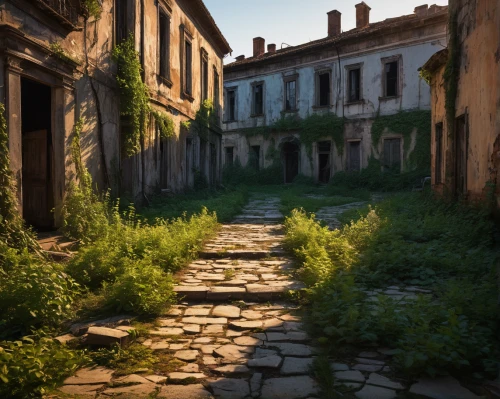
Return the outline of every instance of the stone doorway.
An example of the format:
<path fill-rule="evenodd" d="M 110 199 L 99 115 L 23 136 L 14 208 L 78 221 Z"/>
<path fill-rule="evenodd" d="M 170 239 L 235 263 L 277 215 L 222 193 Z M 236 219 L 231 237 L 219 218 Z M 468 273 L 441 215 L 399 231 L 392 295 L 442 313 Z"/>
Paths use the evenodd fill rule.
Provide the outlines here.
<path fill-rule="evenodd" d="M 299 157 L 300 149 L 298 144 L 290 141 L 286 142 L 282 145 L 282 154 L 284 161 L 285 183 L 292 183 L 294 179 L 299 173 Z"/>
<path fill-rule="evenodd" d="M 52 92 L 51 87 L 26 78 L 21 78 L 21 109 L 22 161 L 22 210 L 25 221 L 37 229 L 42 230 L 51 230 L 54 226 L 54 219 L 52 211 L 54 207 L 54 191 L 52 129 Z"/>

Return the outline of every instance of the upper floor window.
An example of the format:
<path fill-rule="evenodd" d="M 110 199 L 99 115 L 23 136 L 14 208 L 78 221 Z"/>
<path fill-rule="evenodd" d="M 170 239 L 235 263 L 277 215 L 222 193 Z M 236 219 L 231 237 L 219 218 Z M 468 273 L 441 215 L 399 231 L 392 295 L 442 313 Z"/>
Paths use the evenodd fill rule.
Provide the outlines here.
<path fill-rule="evenodd" d="M 322 71 L 317 71 L 315 80 L 316 82 L 316 106 L 331 106 L 331 70 L 324 70 Z"/>
<path fill-rule="evenodd" d="M 383 97 L 396 97 L 400 95 L 400 78 L 399 74 L 401 61 L 400 56 L 395 56 L 391 57 L 382 59 L 383 67 Z"/>
<path fill-rule="evenodd" d="M 220 103 L 220 85 L 219 74 L 215 66 L 213 68 L 213 83 L 214 81 L 213 103 L 216 109 L 216 113 L 218 110 Z"/>
<path fill-rule="evenodd" d="M 263 90 L 264 86 L 263 82 L 261 82 L 253 84 L 252 89 L 252 114 L 255 116 L 263 115 L 263 107 L 264 95 Z"/>
<path fill-rule="evenodd" d="M 128 8 L 126 0 L 115 0 L 114 6 L 115 10 L 115 33 L 116 45 L 120 44 L 128 38 L 129 31 L 128 26 Z"/>
<path fill-rule="evenodd" d="M 236 119 L 236 88 L 228 88 L 226 91 L 226 108 L 227 112 L 226 115 L 226 119 L 228 122 L 231 121 L 235 121 Z"/>
<path fill-rule="evenodd" d="M 347 102 L 357 102 L 362 100 L 362 96 L 361 73 L 361 67 L 360 63 L 355 65 L 351 65 L 346 67 L 347 71 Z"/>
<path fill-rule="evenodd" d="M 170 17 L 165 11 L 161 9 L 159 13 L 159 75 L 164 78 L 170 79 Z"/>
<path fill-rule="evenodd" d="M 192 84 L 192 37 L 183 25 L 181 25 L 181 35 L 182 39 L 181 41 L 183 50 L 181 68 L 182 76 L 183 84 L 182 82 L 183 93 L 184 97 L 185 97 L 191 101 L 193 100 L 192 93 L 193 95 Z"/>
<path fill-rule="evenodd" d="M 297 108 L 297 74 L 292 76 L 288 76 L 284 77 L 285 93 L 284 103 L 284 107 L 285 111 L 295 111 Z"/>
<path fill-rule="evenodd" d="M 208 53 L 203 49 L 201 49 L 201 97 L 202 101 L 208 99 L 208 73 L 209 75 L 208 68 Z"/>

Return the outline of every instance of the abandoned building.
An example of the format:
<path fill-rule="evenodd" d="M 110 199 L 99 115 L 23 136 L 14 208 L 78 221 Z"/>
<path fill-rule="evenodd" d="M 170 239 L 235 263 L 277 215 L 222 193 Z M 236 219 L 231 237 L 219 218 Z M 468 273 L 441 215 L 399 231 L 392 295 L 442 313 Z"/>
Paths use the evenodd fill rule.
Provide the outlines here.
<path fill-rule="evenodd" d="M 81 143 L 83 161 L 100 189 L 110 188 L 118 195 L 138 201 L 145 195 L 160 189 L 179 191 L 193 185 L 197 173 L 211 185 L 219 181 L 221 172 L 221 148 L 220 117 L 222 106 L 222 79 L 223 57 L 232 50 L 201 0 L 167 0 L 149 1 L 127 0 L 105 0 L 93 2 L 99 6 L 99 15 L 90 15 L 81 0 L 1 0 L 0 5 L 0 99 L 6 106 L 11 166 L 18 188 L 18 198 L 23 216 L 28 223 L 38 228 L 51 228 L 61 225 L 60 211 L 69 183 L 75 178 L 71 155 L 71 144 L 76 120 L 84 119 Z M 148 116 L 142 149 L 130 158 L 123 151 L 123 133 L 129 122 L 120 116 L 120 95 L 116 78 L 117 68 L 112 56 L 113 49 L 132 36 L 142 67 L 142 78 L 149 90 L 149 102 L 153 111 L 160 111 L 173 121 L 175 134 L 169 139 L 161 139 L 154 118 Z M 212 100 L 217 121 L 202 137 L 184 122 L 193 120 L 205 99 Z"/>
<path fill-rule="evenodd" d="M 356 5 L 356 28 L 343 33 L 341 23 L 341 13 L 336 10 L 329 12 L 325 27 L 329 34 L 324 38 L 300 45 L 277 49 L 276 44 L 268 44 L 266 53 L 264 37 L 253 38 L 253 57 L 240 56 L 224 67 L 224 87 L 225 103 L 223 129 L 224 165 L 238 161 L 243 165 L 252 165 L 256 168 L 266 168 L 276 161 L 282 163 L 285 182 L 291 182 L 299 173 L 326 183 L 336 171 L 358 171 L 366 167 L 371 158 L 380 160 L 382 168 L 405 170 L 417 138 L 417 128 L 407 137 L 400 132 L 385 129 L 379 140 L 372 140 L 372 124 L 378 116 L 398 114 L 402 111 L 430 110 L 430 87 L 419 75 L 418 68 L 432 55 L 447 45 L 447 7 L 425 5 L 415 8 L 415 13 L 374 23 L 370 22 L 370 8 L 365 2 Z M 325 130 L 304 134 L 299 123 L 292 122 L 310 120 L 315 123 L 328 116 L 333 127 L 339 121 L 340 131 L 335 132 L 324 122 Z M 306 142 L 316 135 L 313 143 Z"/>
<path fill-rule="evenodd" d="M 450 38 L 448 47 L 433 55 L 421 69 L 430 77 L 432 105 L 432 185 L 434 190 L 445 195 L 461 196 L 473 201 L 492 201 L 500 208 L 500 115 L 498 111 L 500 97 L 500 4 L 487 0 L 450 0 Z"/>

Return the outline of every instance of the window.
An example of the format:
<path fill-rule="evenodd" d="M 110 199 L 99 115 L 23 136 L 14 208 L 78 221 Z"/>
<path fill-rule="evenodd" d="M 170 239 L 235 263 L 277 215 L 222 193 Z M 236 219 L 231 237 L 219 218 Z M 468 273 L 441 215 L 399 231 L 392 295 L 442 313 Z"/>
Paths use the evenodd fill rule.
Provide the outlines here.
<path fill-rule="evenodd" d="M 127 39 L 128 35 L 127 18 L 128 11 L 127 10 L 127 0 L 115 0 L 114 7 L 115 5 L 115 35 L 116 45 L 120 44 Z"/>
<path fill-rule="evenodd" d="M 360 139 L 355 141 L 349 141 L 348 144 L 348 154 L 347 152 L 348 160 L 348 170 L 351 171 L 360 171 L 361 169 L 361 143 Z"/>
<path fill-rule="evenodd" d="M 356 102 L 361 100 L 361 70 L 359 67 L 357 68 L 348 69 L 348 102 Z"/>
<path fill-rule="evenodd" d="M 397 138 L 392 139 L 384 139 L 384 169 L 391 170 L 396 172 L 400 172 L 401 168 L 401 139 Z"/>
<path fill-rule="evenodd" d="M 316 73 L 316 106 L 331 106 L 331 92 L 330 88 L 331 72 L 329 71 L 321 71 Z"/>
<path fill-rule="evenodd" d="M 208 99 L 208 56 L 207 52 L 203 49 L 201 51 L 201 97 L 202 101 Z"/>
<path fill-rule="evenodd" d="M 443 127 L 442 123 L 440 123 L 435 125 L 435 184 L 441 184 L 443 181 L 442 177 L 443 149 Z"/>
<path fill-rule="evenodd" d="M 330 159 L 331 153 L 331 141 L 324 141 L 322 142 L 318 142 L 317 146 L 318 150 L 318 165 L 319 173 L 318 180 L 323 183 L 328 183 L 330 179 L 331 167 L 331 163 Z"/>
<path fill-rule="evenodd" d="M 263 90 L 264 84 L 262 83 L 258 83 L 253 85 L 252 94 L 253 92 L 253 102 L 252 106 L 253 110 L 252 114 L 255 116 L 263 115 Z"/>
<path fill-rule="evenodd" d="M 182 88 L 183 96 L 189 100 L 193 102 L 192 77 L 192 37 L 182 24 L 181 27 L 181 41 L 183 52 L 181 60 Z"/>
<path fill-rule="evenodd" d="M 288 111 L 292 111 L 296 110 L 297 105 L 296 104 L 296 80 L 290 80 L 285 82 L 285 110 Z"/>
<path fill-rule="evenodd" d="M 227 89 L 226 94 L 227 92 L 226 99 L 227 109 L 226 120 L 229 121 L 235 121 L 236 119 L 236 89 Z"/>
<path fill-rule="evenodd" d="M 399 95 L 398 90 L 398 60 L 394 61 L 384 63 L 384 76 L 385 80 L 384 95 L 386 97 L 394 97 Z"/>
<path fill-rule="evenodd" d="M 214 89 L 213 98 L 213 103 L 215 107 L 217 114 L 219 110 L 220 100 L 220 87 L 219 74 L 217 70 L 214 65 L 213 72 Z"/>
<path fill-rule="evenodd" d="M 250 150 L 249 159 L 249 163 L 252 168 L 258 171 L 259 170 L 260 162 L 260 146 L 251 146 Z"/>
<path fill-rule="evenodd" d="M 159 75 L 164 78 L 169 79 L 170 77 L 170 19 L 168 15 L 162 10 L 160 10 L 159 17 L 159 47 L 160 51 L 159 56 Z"/>
<path fill-rule="evenodd" d="M 229 166 L 233 165 L 234 161 L 234 147 L 225 147 L 225 165 Z"/>

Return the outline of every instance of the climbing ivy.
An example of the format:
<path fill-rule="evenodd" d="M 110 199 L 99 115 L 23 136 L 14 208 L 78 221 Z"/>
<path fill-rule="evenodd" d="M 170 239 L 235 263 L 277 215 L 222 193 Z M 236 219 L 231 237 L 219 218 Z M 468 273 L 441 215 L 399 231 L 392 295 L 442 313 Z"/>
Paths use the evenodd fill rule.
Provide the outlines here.
<path fill-rule="evenodd" d="M 0 102 L 0 241 L 4 242 L 10 247 L 18 249 L 38 249 L 39 246 L 31 230 L 27 229 L 21 216 L 18 209 L 18 202 L 16 196 L 16 187 L 10 166 L 10 161 L 8 144 L 9 140 L 6 121 L 4 114 L 5 110 L 4 104 Z"/>
<path fill-rule="evenodd" d="M 320 140 L 325 137 L 332 137 L 335 143 L 339 155 L 343 155 L 344 141 L 343 136 L 344 124 L 344 119 L 337 116 L 333 113 L 328 113 L 324 114 L 312 114 L 303 119 L 294 115 L 280 118 L 273 124 L 254 128 L 242 129 L 242 133 L 248 137 L 258 135 L 262 135 L 266 140 L 273 133 L 295 131 L 298 133 L 301 142 L 305 145 L 309 158 L 312 158 L 312 144 Z"/>
<path fill-rule="evenodd" d="M 175 132 L 175 125 L 173 119 L 169 116 L 163 112 L 159 111 L 152 111 L 152 116 L 154 117 L 155 121 L 160 133 L 160 138 L 165 139 L 174 136 Z"/>
<path fill-rule="evenodd" d="M 393 115 L 378 116 L 374 121 L 371 128 L 372 142 L 375 145 L 379 144 L 382 136 L 386 128 L 390 131 L 395 133 L 402 134 L 404 139 L 404 154 L 407 155 L 410 149 L 411 141 L 411 135 L 415 128 L 417 129 L 416 143 L 413 151 L 409 156 L 407 165 L 409 169 L 429 169 L 430 161 L 431 111 L 419 110 L 413 111 L 402 111 Z"/>
<path fill-rule="evenodd" d="M 101 15 L 102 9 L 101 5 L 99 1 L 100 0 L 82 0 L 82 5 L 87 15 L 90 16 L 94 17 L 95 19 L 99 19 Z"/>
<path fill-rule="evenodd" d="M 184 126 L 188 128 L 191 127 L 193 128 L 194 132 L 196 132 L 200 138 L 207 140 L 209 135 L 209 130 L 221 131 L 220 127 L 218 123 L 217 116 L 212 101 L 207 99 L 201 104 L 199 109 L 196 114 L 193 123 L 185 123 Z"/>
<path fill-rule="evenodd" d="M 139 58 L 139 55 L 134 46 L 134 37 L 131 33 L 127 39 L 113 50 L 113 57 L 117 64 L 117 75 L 116 77 L 120 92 L 120 101 L 121 115 L 130 119 L 130 129 L 123 129 L 123 149 L 126 155 L 129 156 L 139 153 L 141 146 L 140 144 L 144 134 L 146 120 L 150 111 L 149 96 L 149 90 L 141 78 L 142 69 Z"/>

